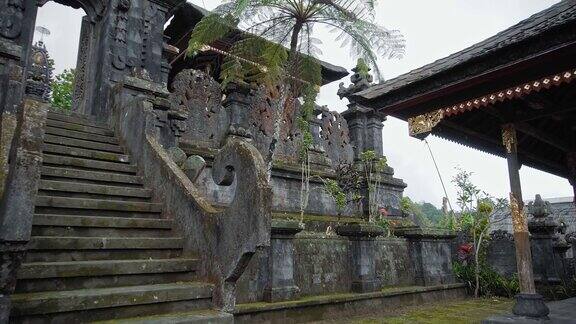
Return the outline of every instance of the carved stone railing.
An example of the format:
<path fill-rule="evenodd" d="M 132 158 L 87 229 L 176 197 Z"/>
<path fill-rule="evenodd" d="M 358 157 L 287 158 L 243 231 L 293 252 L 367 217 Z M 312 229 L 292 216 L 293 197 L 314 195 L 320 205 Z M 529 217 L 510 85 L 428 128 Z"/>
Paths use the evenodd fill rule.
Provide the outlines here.
<path fill-rule="evenodd" d="M 274 118 L 276 111 L 269 94 L 264 87 L 247 89 L 238 86 L 228 87 L 224 93 L 219 83 L 209 75 L 201 71 L 193 70 L 182 70 L 174 79 L 169 96 L 171 109 L 185 112 L 189 117 L 185 122 L 188 131 L 181 137 L 180 144 L 188 153 L 200 155 L 208 161 L 211 160 L 210 151 L 221 147 L 227 136 L 231 135 L 249 138 L 262 155 L 267 155 L 274 131 Z M 317 107 L 310 122 L 314 143 L 310 158 L 312 170 L 324 178 L 336 178 L 336 171 L 341 164 L 352 164 L 357 161 L 362 150 L 374 149 L 378 156 L 382 156 L 382 125 L 380 116 L 370 112 L 366 113 L 340 114 L 325 107 Z M 274 204 L 275 211 L 298 212 L 300 207 L 299 196 L 301 173 L 301 144 L 302 132 L 299 128 L 297 120 L 300 115 L 301 105 L 297 99 L 286 103 L 282 118 L 279 140 L 276 147 L 272 184 L 275 191 Z M 379 175 L 377 195 L 372 201 L 377 202 L 381 207 L 398 209 L 405 185 L 402 180 L 393 178 L 393 168 L 388 168 Z M 306 212 L 330 215 L 336 215 L 338 211 L 333 201 L 323 189 L 323 184 L 318 178 L 311 180 L 310 200 Z M 206 170 L 199 178 L 198 187 L 203 189 L 208 197 L 218 204 L 227 204 L 230 191 L 216 191 L 211 182 L 205 183 L 205 178 L 210 178 L 210 163 Z M 357 206 L 351 206 L 343 213 L 348 216 L 357 212 Z M 367 203 L 364 210 L 368 210 Z"/>
<path fill-rule="evenodd" d="M 222 211 L 217 210 L 207 202 L 192 182 L 168 155 L 167 151 L 168 147 L 163 147 L 160 142 L 171 142 L 158 137 L 167 135 L 157 128 L 171 127 L 175 121 L 169 118 L 158 124 L 159 113 L 154 104 L 161 97 L 168 94 L 141 80 L 127 78 L 124 84 L 115 87 L 113 95 L 113 107 L 114 115 L 113 124 L 135 160 L 142 169 L 146 184 L 155 190 L 155 200 L 164 203 L 166 216 L 174 219 L 185 240 L 184 255 L 199 256 L 201 261 L 200 278 L 215 283 L 214 300 L 216 306 L 230 312 L 234 308 L 236 282 L 244 270 L 255 251 L 270 245 L 271 190 L 267 183 L 265 167 L 262 157 L 254 147 L 245 141 L 230 137 L 216 156 L 212 169 L 214 181 L 220 185 L 229 186 L 235 183 L 236 193 L 230 205 Z"/>
<path fill-rule="evenodd" d="M 42 146 L 44 135 L 44 129 L 48 108 L 46 104 L 30 99 L 26 99 L 20 111 L 9 158 L 9 165 L 5 190 L 0 198 L 0 323 L 7 323 L 10 310 L 10 294 L 14 291 L 17 277 L 16 273 L 25 255 L 27 243 L 30 239 L 36 194 L 40 177 L 40 169 L 42 162 Z"/>

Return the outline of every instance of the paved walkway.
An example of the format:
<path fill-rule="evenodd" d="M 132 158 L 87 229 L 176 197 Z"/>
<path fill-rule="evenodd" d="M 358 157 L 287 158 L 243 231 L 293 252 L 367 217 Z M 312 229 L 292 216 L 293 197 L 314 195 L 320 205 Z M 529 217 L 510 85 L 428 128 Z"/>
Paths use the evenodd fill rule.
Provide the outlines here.
<path fill-rule="evenodd" d="M 524 318 L 518 318 L 510 315 L 506 315 L 498 317 L 498 319 L 490 323 L 506 324 L 519 323 L 534 324 L 538 323 L 553 324 L 572 324 L 576 323 L 576 298 L 570 298 L 564 300 L 551 302 L 547 303 L 550 310 L 549 320 L 532 320 Z"/>

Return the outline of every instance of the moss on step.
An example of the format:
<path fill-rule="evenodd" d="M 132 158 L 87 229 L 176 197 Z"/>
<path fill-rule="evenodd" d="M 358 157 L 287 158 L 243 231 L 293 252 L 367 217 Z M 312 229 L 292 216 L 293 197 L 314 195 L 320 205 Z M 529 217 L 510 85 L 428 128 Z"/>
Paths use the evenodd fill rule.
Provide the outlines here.
<path fill-rule="evenodd" d="M 364 219 L 360 218 L 345 216 L 340 217 L 328 215 L 304 214 L 304 222 L 310 221 L 329 222 L 352 223 L 363 223 L 367 222 Z M 294 220 L 300 220 L 302 216 L 298 213 L 276 212 L 271 215 L 275 218 L 278 218 Z"/>

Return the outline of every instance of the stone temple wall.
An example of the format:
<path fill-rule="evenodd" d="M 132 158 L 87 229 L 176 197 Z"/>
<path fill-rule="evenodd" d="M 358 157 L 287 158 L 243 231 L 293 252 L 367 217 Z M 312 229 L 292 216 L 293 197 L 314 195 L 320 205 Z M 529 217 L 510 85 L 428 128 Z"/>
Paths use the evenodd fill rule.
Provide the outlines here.
<path fill-rule="evenodd" d="M 188 113 L 186 129 L 179 141 L 179 145 L 189 155 L 194 154 L 199 155 L 208 161 L 207 167 L 198 178 L 196 184 L 211 202 L 218 205 L 226 205 L 234 195 L 234 186 L 225 189 L 215 186 L 211 180 L 211 172 L 210 161 L 214 153 L 218 150 L 229 133 L 233 118 L 231 111 L 224 106 L 226 96 L 221 89 L 221 85 L 209 75 L 197 70 L 183 70 L 174 78 L 169 99 L 174 109 Z M 294 213 L 300 211 L 301 171 L 300 156 L 301 131 L 297 125 L 300 107 L 299 100 L 293 100 L 286 105 L 281 123 L 280 139 L 276 149 L 272 183 L 274 195 L 273 209 L 278 212 Z M 336 178 L 336 168 L 343 163 L 354 164 L 354 151 L 347 120 L 340 114 L 322 107 L 317 110 L 317 117 L 312 124 L 317 128 L 311 131 L 316 135 L 312 160 L 312 170 L 323 178 Z M 252 144 L 266 157 L 273 134 L 273 123 L 275 112 L 268 95 L 263 88 L 251 90 L 247 104 L 243 109 L 248 110 L 245 125 L 251 136 Z M 317 178 L 311 180 L 309 202 L 305 212 L 311 214 L 352 216 L 360 213 L 357 207 L 351 205 L 342 211 L 338 211 L 332 198 L 325 192 L 323 182 Z M 378 201 L 384 206 L 399 209 L 402 193 L 406 185 L 399 179 L 393 178 L 393 169 L 389 168 L 381 177 Z"/>
<path fill-rule="evenodd" d="M 300 233 L 294 240 L 294 284 L 299 287 L 300 296 L 306 296 L 341 293 L 349 293 L 352 282 L 351 249 L 349 240 L 343 237 L 333 236 L 327 237 L 319 233 Z M 377 278 L 381 287 L 414 285 L 414 272 L 411 264 L 408 240 L 401 238 L 381 238 L 376 241 L 376 255 L 373 261 L 376 266 Z M 249 267 L 240 279 L 238 285 L 238 303 L 263 301 L 267 276 L 266 265 L 268 264 L 267 253 L 258 253 L 250 262 Z"/>

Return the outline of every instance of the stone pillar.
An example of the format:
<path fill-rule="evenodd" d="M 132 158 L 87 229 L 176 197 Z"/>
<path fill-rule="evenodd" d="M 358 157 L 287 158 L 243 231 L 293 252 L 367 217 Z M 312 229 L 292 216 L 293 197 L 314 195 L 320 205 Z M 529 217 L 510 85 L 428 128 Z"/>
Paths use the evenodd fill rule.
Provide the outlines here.
<path fill-rule="evenodd" d="M 545 304 L 542 296 L 536 293 L 532 263 L 532 259 L 527 222 L 522 197 L 522 193 L 519 172 L 520 165 L 518 160 L 517 151 L 517 142 L 516 133 L 514 125 L 503 125 L 502 134 L 503 145 L 505 149 L 507 159 L 511 192 L 510 195 L 510 206 L 513 225 L 517 264 L 520 287 L 520 294 L 516 295 L 516 302 L 512 310 L 515 315 L 532 317 L 537 318 L 543 318 L 548 315 L 549 310 Z"/>
<path fill-rule="evenodd" d="M 557 234 L 553 244 L 554 254 L 554 264 L 558 275 L 561 280 L 562 284 L 567 283 L 572 277 L 572 271 L 571 266 L 566 254 L 572 248 L 572 244 L 567 241 L 566 236 L 566 232 L 567 226 L 565 223 L 561 223 L 557 229 Z"/>
<path fill-rule="evenodd" d="M 534 279 L 536 283 L 547 285 L 559 284 L 561 281 L 558 275 L 556 267 L 554 265 L 554 249 L 553 245 L 557 228 L 559 224 L 550 216 L 550 204 L 543 201 L 540 195 L 536 195 L 536 200 L 528 205 L 528 211 L 533 217 L 528 224 L 530 235 L 530 243 L 532 256 Z"/>
<path fill-rule="evenodd" d="M 325 149 L 322 141 L 320 132 L 322 128 L 322 120 L 316 117 L 323 112 L 328 110 L 328 107 L 323 107 L 317 106 L 314 110 L 314 115 L 309 122 L 310 128 L 310 132 L 312 136 L 313 142 L 312 146 L 309 152 L 310 164 L 314 167 L 326 168 L 331 166 L 331 160 L 327 157 Z"/>
<path fill-rule="evenodd" d="M 354 157 L 357 161 L 361 160 L 361 153 L 371 150 L 375 152 L 377 157 L 383 157 L 382 136 L 383 122 L 387 119 L 384 115 L 377 113 L 374 109 L 365 107 L 356 103 L 348 104 L 348 109 L 342 113 L 348 124 L 350 132 L 350 140 L 354 149 Z"/>
<path fill-rule="evenodd" d="M 251 107 L 252 99 L 251 97 L 252 91 L 248 85 L 242 85 L 235 83 L 230 83 L 225 90 L 226 97 L 223 103 L 223 105 L 229 113 L 230 119 L 230 124 L 228 132 L 228 136 L 234 136 L 247 139 L 251 139 L 252 135 L 250 128 L 249 122 L 252 111 Z"/>
<path fill-rule="evenodd" d="M 23 69 L 20 64 L 21 59 L 23 54 L 22 47 L 17 45 L 13 42 L 0 38 L 0 196 L 2 195 L 6 179 L 8 175 L 8 158 L 17 124 L 18 111 L 18 107 L 20 107 L 24 89 L 24 82 Z"/>
<path fill-rule="evenodd" d="M 264 293 L 264 297 L 267 302 L 275 302 L 294 299 L 298 298 L 300 289 L 294 282 L 294 236 L 303 229 L 299 222 L 287 220 L 272 220 L 272 227 L 271 244 L 269 258 L 269 276 L 267 286 Z"/>
<path fill-rule="evenodd" d="M 79 113 L 84 114 L 86 110 L 86 106 L 90 104 L 86 101 L 90 98 L 92 80 L 91 75 L 87 74 L 91 71 L 89 64 L 90 64 L 93 36 L 93 26 L 87 16 L 83 16 L 82 20 L 79 45 L 75 73 L 74 87 L 72 99 L 72 110 Z"/>
<path fill-rule="evenodd" d="M 337 226 L 336 231 L 338 235 L 348 237 L 351 247 L 350 252 L 352 267 L 352 282 L 351 291 L 357 293 L 364 293 L 378 291 L 381 287 L 381 282 L 377 279 L 376 272 L 376 266 L 374 262 L 376 245 L 375 238 L 384 233 L 381 227 L 371 224 L 350 223 L 348 224 Z"/>
<path fill-rule="evenodd" d="M 456 237 L 455 233 L 445 230 L 428 228 L 414 227 L 405 227 L 396 229 L 396 234 L 407 239 L 409 243 L 410 255 L 416 285 L 425 286 L 454 283 L 455 279 L 452 268 L 452 242 Z"/>
<path fill-rule="evenodd" d="M 6 190 L 1 197 L 0 206 L 0 323 L 7 323 L 10 311 L 10 296 L 14 290 L 16 282 L 16 274 L 24 257 L 27 243 L 30 239 L 37 188 L 40 177 L 40 169 L 42 162 L 42 148 L 44 133 L 44 128 L 48 107 L 44 104 L 34 100 L 26 99 L 20 112 L 19 121 L 15 133 L 14 147 L 11 151 L 9 170 L 5 186 L 11 190 Z"/>
<path fill-rule="evenodd" d="M 145 75 L 137 76 L 126 76 L 122 84 L 118 84 L 114 89 L 118 94 L 111 96 L 118 101 L 112 103 L 112 110 L 126 104 L 135 97 L 142 96 L 147 97 L 147 99 L 152 105 L 155 117 L 154 126 L 155 137 L 162 146 L 167 149 L 177 146 L 179 139 L 186 130 L 186 121 L 188 117 L 187 113 L 178 109 L 177 103 L 171 102 L 167 99 L 168 93 L 165 84 L 157 83 L 153 81 Z M 111 118 L 111 123 L 121 119 L 115 118 Z"/>

